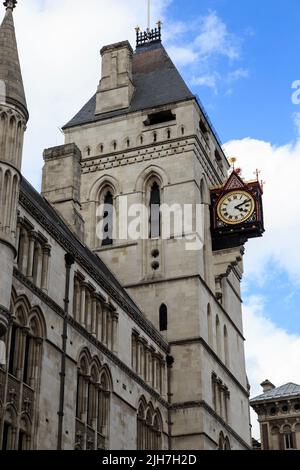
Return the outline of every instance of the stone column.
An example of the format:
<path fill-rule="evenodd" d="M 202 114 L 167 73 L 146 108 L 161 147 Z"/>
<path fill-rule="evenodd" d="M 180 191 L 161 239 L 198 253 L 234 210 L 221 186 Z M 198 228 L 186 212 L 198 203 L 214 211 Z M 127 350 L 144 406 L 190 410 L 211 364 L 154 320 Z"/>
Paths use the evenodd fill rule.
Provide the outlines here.
<path fill-rule="evenodd" d="M 42 290 L 46 292 L 48 291 L 48 281 L 49 265 L 49 261 L 51 253 L 51 246 L 47 244 L 42 247 L 42 269 L 41 286 Z"/>
<path fill-rule="evenodd" d="M 80 322 L 83 327 L 85 324 L 85 312 L 86 294 L 86 287 L 85 283 L 82 283 L 80 287 L 81 287 L 81 298 L 80 315 Z"/>
<path fill-rule="evenodd" d="M 102 306 L 100 298 L 98 296 L 97 301 L 96 307 L 97 313 L 97 338 L 100 342 L 102 339 L 102 317 L 103 313 L 102 310 Z"/>
<path fill-rule="evenodd" d="M 107 345 L 107 306 L 106 303 L 103 307 L 102 312 L 102 340 L 103 344 Z"/>
<path fill-rule="evenodd" d="M 33 262 L 35 245 L 36 237 L 36 232 L 30 232 L 29 237 L 28 253 L 27 262 L 27 267 L 26 276 L 30 278 L 32 281 L 33 275 Z"/>
<path fill-rule="evenodd" d="M 97 337 L 97 298 L 94 294 L 92 297 L 91 320 L 91 332 L 94 337 Z"/>
<path fill-rule="evenodd" d="M 112 322 L 112 353 L 113 351 L 116 355 L 118 352 L 118 324 L 119 314 L 116 312 L 113 313 Z"/>

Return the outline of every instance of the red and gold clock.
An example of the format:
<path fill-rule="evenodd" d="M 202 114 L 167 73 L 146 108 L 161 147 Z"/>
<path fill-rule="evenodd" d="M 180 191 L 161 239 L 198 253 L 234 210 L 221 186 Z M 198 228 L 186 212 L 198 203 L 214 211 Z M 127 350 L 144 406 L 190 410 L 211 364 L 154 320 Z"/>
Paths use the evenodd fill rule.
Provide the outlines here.
<path fill-rule="evenodd" d="M 263 191 L 259 181 L 244 182 L 235 169 L 225 184 L 221 187 L 215 188 L 211 190 L 211 226 L 213 249 L 214 251 L 243 245 L 249 238 L 260 237 L 264 232 L 263 210 L 262 197 Z"/>

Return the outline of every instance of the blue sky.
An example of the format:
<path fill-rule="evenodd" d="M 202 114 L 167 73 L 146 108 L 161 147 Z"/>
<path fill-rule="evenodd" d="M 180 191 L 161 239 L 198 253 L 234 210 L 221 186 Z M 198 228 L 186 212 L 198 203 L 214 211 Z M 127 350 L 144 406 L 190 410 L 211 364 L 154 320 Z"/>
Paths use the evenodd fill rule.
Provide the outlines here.
<path fill-rule="evenodd" d="M 252 387 L 252 395 L 258 394 L 260 381 L 268 378 L 278 385 L 290 381 L 299 383 L 300 339 L 299 307 L 300 303 L 300 254 L 298 239 L 300 231 L 300 222 L 298 200 L 300 165 L 300 106 L 292 103 L 292 83 L 300 78 L 300 30 L 299 26 L 300 0 L 153 0 L 152 22 L 162 18 L 164 44 L 185 79 L 203 103 L 223 143 L 228 156 L 237 156 L 245 178 L 252 178 L 257 167 L 262 170 L 261 176 L 266 181 L 264 198 L 266 233 L 263 239 L 250 240 L 246 247 L 244 283 L 244 318 L 248 372 Z M 30 115 L 24 150 L 23 173 L 38 189 L 40 185 L 43 149 L 63 143 L 63 137 L 58 128 L 67 122 L 95 92 L 100 76 L 99 50 L 103 45 L 127 39 L 134 43 L 136 25 L 145 26 L 147 0 L 42 0 L 27 0 L 19 3 L 15 13 L 20 53 Z"/>
<path fill-rule="evenodd" d="M 210 11 L 215 11 L 227 26 L 229 31 L 240 41 L 240 59 L 230 62 L 219 58 L 214 64 L 221 76 L 223 71 L 241 68 L 248 71 L 248 77 L 236 82 L 232 94 L 226 94 L 229 88 L 225 81 L 219 84 L 218 93 L 214 92 L 206 87 L 194 87 L 204 103 L 223 142 L 232 139 L 237 139 L 249 136 L 279 144 L 283 144 L 295 137 L 295 130 L 291 116 L 293 109 L 291 101 L 291 84 L 299 75 L 300 58 L 298 53 L 300 45 L 300 34 L 299 23 L 300 5 L 298 0 L 211 0 L 191 1 L 175 0 L 169 10 L 169 15 L 175 21 L 179 19 L 185 22 L 193 22 L 197 16 L 205 15 Z M 188 71 L 183 70 L 184 76 L 189 79 Z"/>
<path fill-rule="evenodd" d="M 196 61 L 197 72 L 200 76 L 207 75 L 217 76 L 216 84 L 197 86 L 195 78 L 195 67 L 191 58 L 191 64 L 185 64 L 178 59 L 178 66 L 194 92 L 200 97 L 223 143 L 248 137 L 270 143 L 274 146 L 280 147 L 298 140 L 298 133 L 294 116 L 300 109 L 292 103 L 292 83 L 300 77 L 300 60 L 298 52 L 300 44 L 300 31 L 299 26 L 300 4 L 298 0 L 211 0 L 193 1 L 175 0 L 168 10 L 168 17 L 175 23 L 179 21 L 189 25 L 183 33 L 169 37 L 167 44 L 175 42 L 188 47 L 201 31 L 201 16 L 215 15 L 226 27 L 230 44 L 234 49 L 233 53 L 221 53 L 217 49 L 212 53 L 204 57 L 204 61 Z M 253 295 L 263 297 L 267 317 L 289 333 L 300 333 L 299 311 L 300 299 L 299 283 L 295 281 L 293 275 L 271 256 L 266 260 L 263 272 L 259 279 L 252 273 L 245 273 L 244 295 L 246 300 Z M 282 181 L 281 191 L 288 191 L 288 181 Z M 266 219 L 266 228 L 272 230 L 271 220 Z M 248 245 L 262 243 L 260 241 L 250 241 Z M 267 180 L 267 184 L 273 183 Z"/>

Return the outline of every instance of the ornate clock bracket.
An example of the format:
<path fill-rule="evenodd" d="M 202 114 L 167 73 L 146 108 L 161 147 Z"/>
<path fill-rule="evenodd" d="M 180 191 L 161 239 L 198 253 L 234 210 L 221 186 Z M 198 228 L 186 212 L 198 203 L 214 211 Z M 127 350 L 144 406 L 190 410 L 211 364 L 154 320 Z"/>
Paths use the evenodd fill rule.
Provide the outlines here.
<path fill-rule="evenodd" d="M 263 207 L 262 200 L 263 190 L 259 181 L 257 180 L 246 182 L 240 177 L 240 171 L 234 169 L 224 185 L 211 190 L 211 224 L 212 246 L 214 252 L 221 250 L 239 247 L 243 246 L 250 238 L 261 237 L 264 232 Z"/>

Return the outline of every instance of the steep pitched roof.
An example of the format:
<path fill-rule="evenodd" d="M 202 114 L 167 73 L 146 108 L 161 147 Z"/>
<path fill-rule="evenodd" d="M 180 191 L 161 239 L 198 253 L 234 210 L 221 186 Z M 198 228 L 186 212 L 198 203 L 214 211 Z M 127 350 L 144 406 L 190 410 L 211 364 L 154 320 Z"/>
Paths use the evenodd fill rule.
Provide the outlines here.
<path fill-rule="evenodd" d="M 250 400 L 250 403 L 259 402 L 259 401 L 263 402 L 263 401 L 276 399 L 295 396 L 299 395 L 300 397 L 300 385 L 299 385 L 292 383 L 288 383 L 286 384 L 268 391 Z"/>
<path fill-rule="evenodd" d="M 27 117 L 28 115 L 26 99 L 24 89 L 20 64 L 16 39 L 13 15 L 12 7 L 7 7 L 6 13 L 0 28 L 0 80 L 5 81 L 6 91 L 6 102 L 16 105 L 21 107 Z"/>
<path fill-rule="evenodd" d="M 167 53 L 163 45 L 159 42 L 137 48 L 133 56 L 133 82 L 135 91 L 129 108 L 101 114 L 95 116 L 96 94 L 92 97 L 80 111 L 62 128 L 65 129 L 79 125 L 94 122 L 113 117 L 134 112 L 195 98 L 189 89 Z"/>

